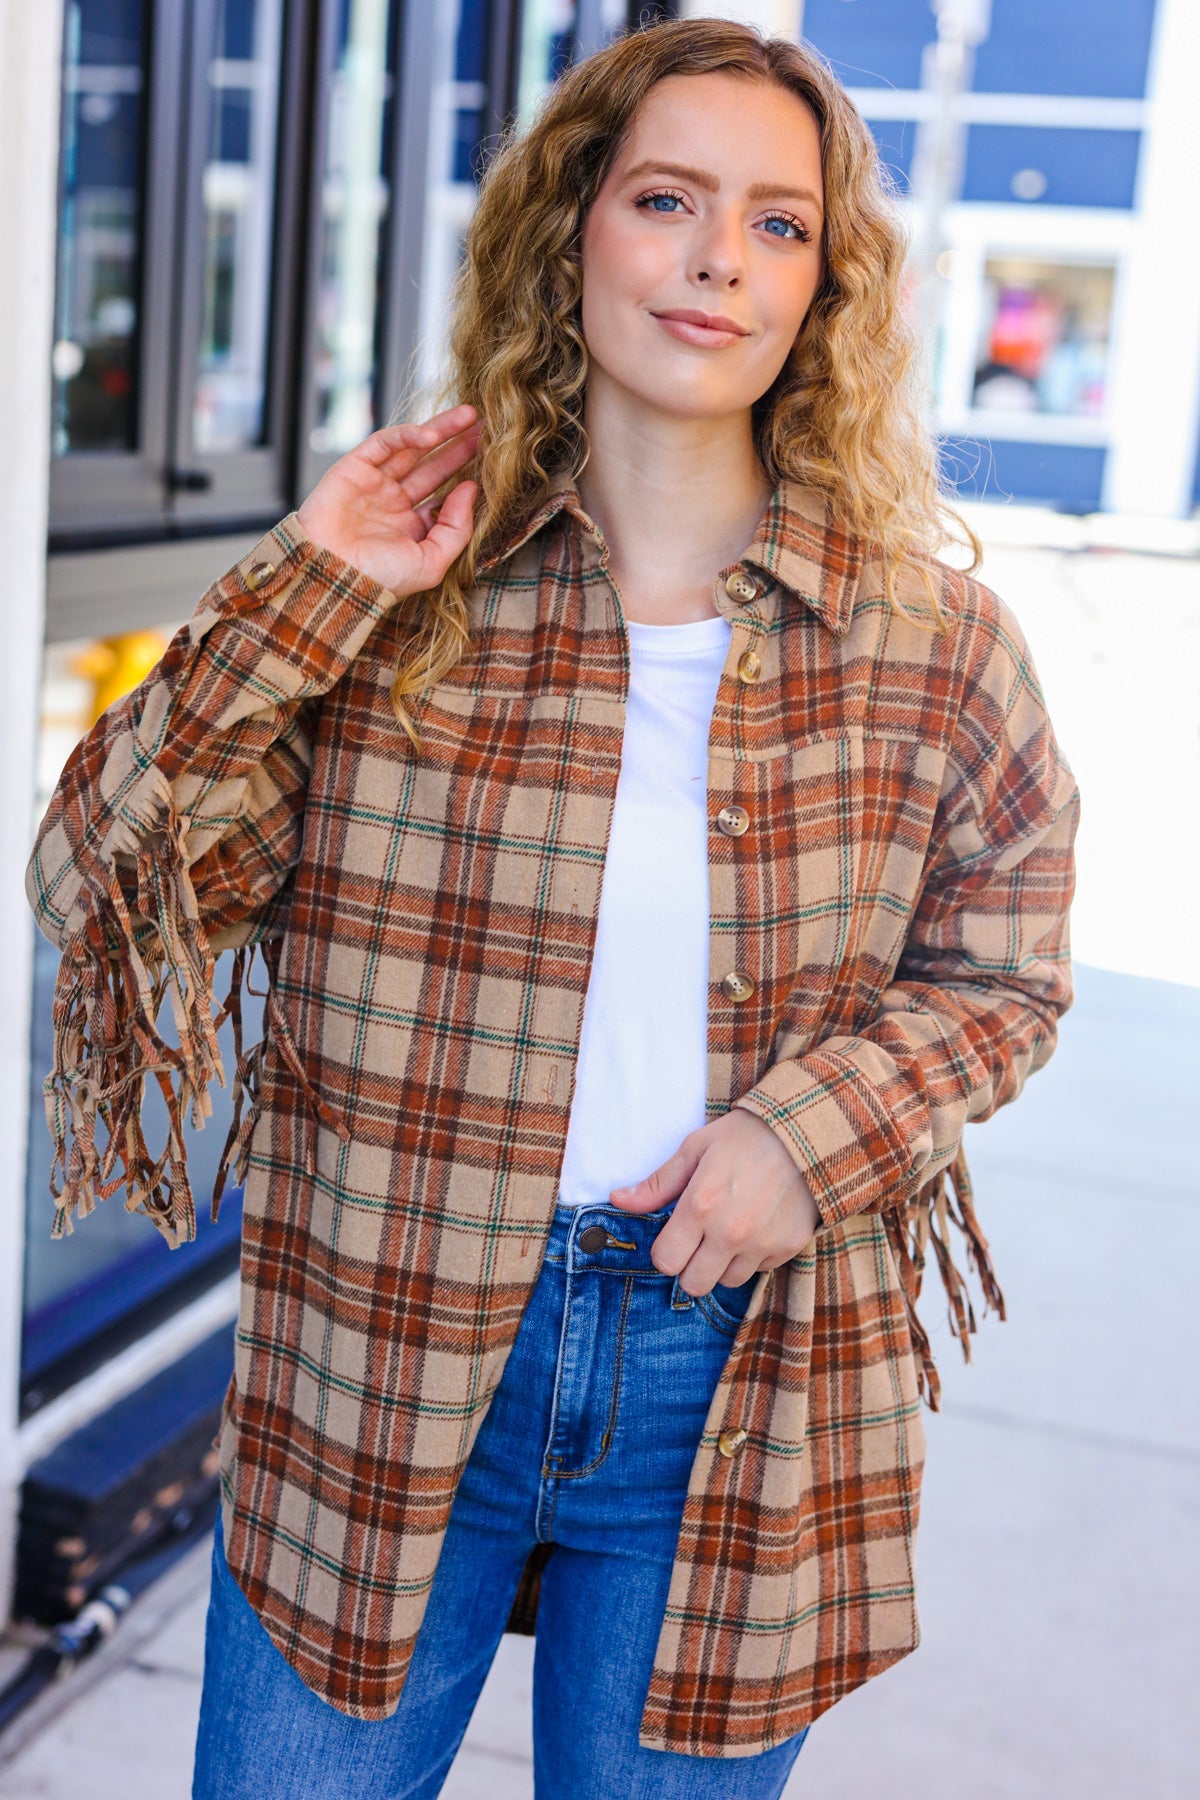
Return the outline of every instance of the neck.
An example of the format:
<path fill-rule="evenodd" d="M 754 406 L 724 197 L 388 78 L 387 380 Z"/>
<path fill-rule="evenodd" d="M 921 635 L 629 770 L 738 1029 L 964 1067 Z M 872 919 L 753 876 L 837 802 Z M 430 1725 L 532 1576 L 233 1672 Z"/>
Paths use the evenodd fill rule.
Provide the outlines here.
<path fill-rule="evenodd" d="M 708 593 L 718 570 L 737 559 L 751 541 L 773 488 L 754 451 L 749 412 L 698 420 L 670 416 L 607 394 L 605 382 L 592 378 L 585 398 L 584 421 L 591 452 L 577 484 L 582 504 L 609 546 L 609 567 L 617 583 L 664 596 Z"/>

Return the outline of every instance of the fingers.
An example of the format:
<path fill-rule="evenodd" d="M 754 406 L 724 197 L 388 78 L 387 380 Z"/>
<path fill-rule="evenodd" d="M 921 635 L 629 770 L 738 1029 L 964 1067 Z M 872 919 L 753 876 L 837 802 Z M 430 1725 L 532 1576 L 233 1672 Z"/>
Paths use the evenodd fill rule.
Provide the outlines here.
<path fill-rule="evenodd" d="M 443 435 L 449 435 L 464 428 L 464 426 L 478 417 L 477 410 L 472 404 L 463 402 L 446 409 L 430 418 L 421 428 L 435 431 Z"/>
<path fill-rule="evenodd" d="M 700 1159 L 702 1147 L 689 1138 L 657 1169 L 638 1183 L 610 1190 L 610 1201 L 631 1213 L 644 1213 L 659 1210 L 678 1197 L 686 1186 Z"/>
<path fill-rule="evenodd" d="M 651 1259 L 663 1273 L 678 1275 L 683 1289 L 694 1297 L 707 1293 L 717 1284 L 736 1286 L 747 1280 L 763 1266 L 761 1247 L 756 1238 L 744 1243 L 739 1234 L 720 1229 L 720 1219 L 690 1207 L 686 1194 L 654 1242 Z"/>
<path fill-rule="evenodd" d="M 741 1266 L 742 1258 L 730 1260 L 729 1253 L 710 1248 L 707 1238 L 681 1270 L 666 1272 L 679 1274 L 680 1287 L 694 1299 L 707 1294 L 718 1284 L 730 1286 L 739 1285 L 757 1270 L 751 1269 L 743 1276 L 735 1272 Z"/>
<path fill-rule="evenodd" d="M 403 452 L 379 465 L 383 472 L 393 476 L 414 509 L 431 494 L 475 453 L 479 440 L 479 428 L 477 424 L 433 450 L 413 465 L 408 452 Z"/>
<path fill-rule="evenodd" d="M 677 1199 L 672 1214 L 656 1237 L 650 1253 L 656 1269 L 678 1277 L 685 1292 L 700 1297 L 718 1284 L 739 1285 L 761 1269 L 778 1266 L 807 1247 L 821 1221 L 810 1189 L 774 1133 L 763 1122 L 736 1110 L 688 1135 L 670 1158 L 641 1182 L 609 1192 L 612 1204 L 632 1213 L 649 1213 Z M 787 1168 L 779 1170 L 780 1154 Z"/>
<path fill-rule="evenodd" d="M 382 467 L 401 453 L 410 459 L 422 456 L 479 423 L 476 409 L 467 402 L 441 412 L 423 423 L 402 422 L 384 427 L 372 434 L 359 445 L 357 453 L 377 467 Z"/>
<path fill-rule="evenodd" d="M 376 440 L 391 440 L 392 444 L 405 441 L 425 445 L 436 443 L 456 434 L 478 419 L 477 409 L 469 403 L 461 403 L 445 410 L 422 422 L 401 421 L 381 428 L 372 435 Z"/>
<path fill-rule="evenodd" d="M 743 1254 L 735 1257 L 718 1278 L 719 1285 L 738 1287 L 750 1280 L 764 1268 L 776 1266 L 786 1259 L 781 1257 L 773 1265 L 769 1260 L 765 1261 Z"/>
<path fill-rule="evenodd" d="M 435 561 L 442 565 L 442 572 L 466 545 L 472 529 L 474 501 L 478 491 L 478 483 L 469 480 L 458 483 L 442 501 L 437 517 L 433 520 L 431 508 L 420 509 L 419 515 L 428 527 L 421 544 L 429 547 Z"/>

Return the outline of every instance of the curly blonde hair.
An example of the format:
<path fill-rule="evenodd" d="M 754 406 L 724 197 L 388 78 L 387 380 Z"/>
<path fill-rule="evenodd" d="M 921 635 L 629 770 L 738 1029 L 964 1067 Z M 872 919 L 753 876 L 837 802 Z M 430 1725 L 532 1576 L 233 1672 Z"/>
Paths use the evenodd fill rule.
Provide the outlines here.
<path fill-rule="evenodd" d="M 906 566 L 920 572 L 931 606 L 908 616 L 945 630 L 931 558 L 951 538 L 970 546 L 973 572 L 983 556 L 977 536 L 939 494 L 936 448 L 922 419 L 912 378 L 916 339 L 905 315 L 902 286 L 907 240 L 903 218 L 871 134 L 829 66 L 812 48 L 718 19 L 663 20 L 628 32 L 560 77 L 523 135 L 510 125 L 485 171 L 452 293 L 447 364 L 433 404 L 470 401 L 483 423 L 479 452 L 454 478 L 479 481 L 473 536 L 435 590 L 411 597 L 391 701 L 414 744 L 419 741 L 405 701 L 442 678 L 467 652 L 470 641 L 467 600 L 480 564 L 537 505 L 555 475 L 578 476 L 588 457 L 582 414 L 589 362 L 581 328 L 582 232 L 586 215 L 649 90 L 665 76 L 717 72 L 779 85 L 806 102 L 819 127 L 825 198 L 823 279 L 781 372 L 752 408 L 752 439 L 770 480 L 790 479 L 824 494 L 844 526 L 866 537 L 883 563 L 886 599 L 902 613 L 896 578 Z"/>

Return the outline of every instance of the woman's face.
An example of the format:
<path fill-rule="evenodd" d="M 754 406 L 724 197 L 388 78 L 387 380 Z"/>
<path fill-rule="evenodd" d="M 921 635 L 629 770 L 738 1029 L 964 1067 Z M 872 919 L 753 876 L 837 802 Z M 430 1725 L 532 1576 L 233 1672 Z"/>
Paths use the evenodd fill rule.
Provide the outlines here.
<path fill-rule="evenodd" d="M 681 417 L 709 418 L 747 410 L 769 387 L 783 366 L 822 277 L 823 172 L 817 123 L 807 104 L 777 85 L 719 73 L 665 77 L 649 92 L 586 217 L 582 243 L 582 328 L 589 355 L 589 383 L 611 384 L 657 411 Z M 730 320 L 737 331 L 706 327 L 703 317 Z M 701 323 L 671 322 L 667 314 L 700 314 Z"/>

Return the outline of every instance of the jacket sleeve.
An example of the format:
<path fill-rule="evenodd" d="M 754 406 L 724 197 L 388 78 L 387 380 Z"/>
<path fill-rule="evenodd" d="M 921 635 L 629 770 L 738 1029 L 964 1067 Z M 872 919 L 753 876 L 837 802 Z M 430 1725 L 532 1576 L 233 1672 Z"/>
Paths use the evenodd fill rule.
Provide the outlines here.
<path fill-rule="evenodd" d="M 39 928 L 62 951 L 54 1001 L 54 1066 L 45 1083 L 47 1117 L 56 1152 L 50 1181 L 58 1209 L 51 1235 L 61 1236 L 101 1198 L 127 1187 L 127 1209 L 145 1211 L 172 1246 L 196 1235 L 182 1136 L 184 1111 L 199 1125 L 211 1110 L 210 1079 L 226 1080 L 217 1044 L 213 984 L 216 954 L 281 935 L 301 840 L 314 725 L 322 697 L 339 679 L 396 599 L 390 591 L 306 539 L 292 513 L 210 589 L 139 688 L 106 711 L 69 757 L 36 838 L 25 884 Z M 154 1077 L 168 1105 L 168 1146 L 152 1157 L 141 1132 L 141 1101 L 145 1077 Z M 163 999 L 169 999 L 175 1034 L 169 1041 L 157 1023 Z"/>
<path fill-rule="evenodd" d="M 1074 886 L 1073 846 L 1080 802 L 1074 777 L 1056 742 L 1029 653 L 1012 614 L 990 594 L 991 618 L 974 631 L 954 737 L 947 757 L 923 884 L 896 968 L 874 1016 L 851 1034 L 826 1037 L 801 1056 L 775 1063 L 737 1103 L 773 1127 L 808 1180 L 824 1225 L 833 1225 L 866 1208 L 903 1210 L 957 1160 L 963 1129 L 1017 1097 L 1027 1076 L 1047 1063 L 1055 1046 L 1058 1019 L 1072 1000 L 1067 919 Z"/>

